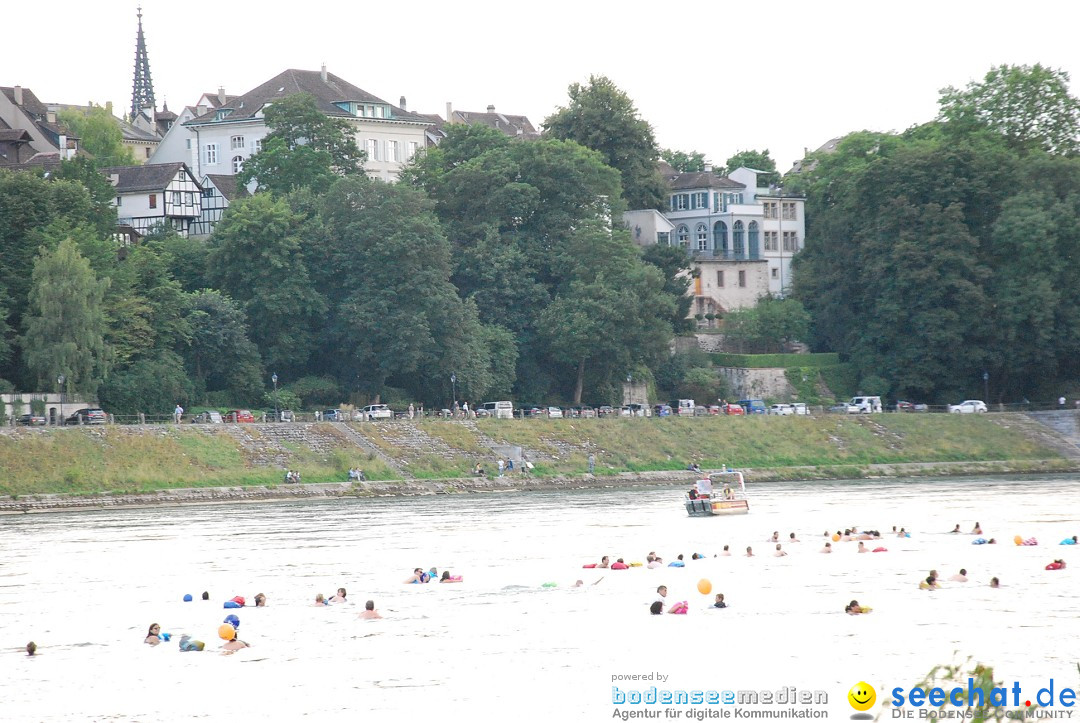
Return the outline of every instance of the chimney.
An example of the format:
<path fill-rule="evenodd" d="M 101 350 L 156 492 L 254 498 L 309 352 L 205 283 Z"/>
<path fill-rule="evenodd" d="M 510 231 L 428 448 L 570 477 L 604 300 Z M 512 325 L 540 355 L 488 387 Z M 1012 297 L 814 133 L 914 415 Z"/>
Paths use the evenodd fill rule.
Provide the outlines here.
<path fill-rule="evenodd" d="M 704 166 L 704 172 L 708 173 L 712 173 L 713 172 L 713 168 L 711 164 L 706 163 Z"/>
<path fill-rule="evenodd" d="M 223 86 L 219 86 L 218 95 L 219 104 L 223 106 L 226 102 L 226 95 L 225 90 Z"/>
<path fill-rule="evenodd" d="M 495 106 L 490 104 L 487 107 L 487 113 L 491 114 L 496 112 L 495 111 Z"/>
<path fill-rule="evenodd" d="M 107 101 L 105 107 L 108 113 L 111 115 L 113 111 L 113 105 L 112 101 Z"/>
<path fill-rule="evenodd" d="M 446 102 L 446 122 L 449 123 L 453 122 L 452 114 L 453 116 L 452 103 L 450 102 Z"/>
<path fill-rule="evenodd" d="M 21 106 L 23 103 L 23 90 L 21 86 L 17 85 L 13 89 L 14 100 L 16 105 Z"/>
<path fill-rule="evenodd" d="M 327 83 L 327 68 L 324 62 L 321 67 L 321 78 L 322 82 Z"/>
<path fill-rule="evenodd" d="M 402 110 L 406 110 L 406 100 L 405 96 L 401 95 L 399 101 L 399 106 Z"/>

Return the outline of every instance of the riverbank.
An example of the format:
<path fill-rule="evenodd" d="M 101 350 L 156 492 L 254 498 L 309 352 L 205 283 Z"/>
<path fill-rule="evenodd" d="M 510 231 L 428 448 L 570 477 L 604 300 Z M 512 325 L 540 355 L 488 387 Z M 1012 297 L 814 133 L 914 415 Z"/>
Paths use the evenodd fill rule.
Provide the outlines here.
<path fill-rule="evenodd" d="M 573 489 L 649 488 L 662 486 L 687 487 L 696 476 L 687 470 L 629 473 L 599 477 L 592 475 L 541 477 L 520 475 L 489 478 L 465 478 L 434 481 L 415 481 L 344 483 L 323 483 L 187 488 L 138 493 L 45 494 L 0 498 L 0 515 L 126 508 L 216 504 L 314 499 L 395 497 L 522 492 Z M 1035 474 L 1080 472 L 1080 465 L 1064 460 L 1035 460 L 1031 461 L 1003 461 L 890 464 L 832 467 L 794 467 L 743 471 L 749 485 L 783 481 L 876 478 L 909 478 Z"/>
<path fill-rule="evenodd" d="M 1004 472 L 1069 471 L 1080 466 L 1080 449 L 1062 434 L 1022 414 L 979 415 L 923 415 L 905 414 L 799 417 L 621 419 L 435 420 L 371 423 L 199 424 L 0 429 L 0 499 L 20 500 L 41 495 L 71 495 L 80 498 L 173 494 L 180 489 L 284 488 L 284 470 L 298 470 L 304 483 L 323 483 L 335 495 L 347 486 L 348 469 L 361 468 L 369 484 L 358 487 L 366 494 L 396 493 L 401 490 L 483 490 L 486 483 L 470 474 L 478 462 L 493 476 L 497 459 L 528 460 L 533 466 L 530 484 L 580 484 L 591 471 L 600 485 L 636 484 L 636 479 L 685 479 L 683 471 L 692 461 L 707 470 L 728 466 L 751 471 L 755 479 L 815 479 L 906 475 L 905 469 L 930 469 L 929 474 L 981 474 L 988 463 Z"/>

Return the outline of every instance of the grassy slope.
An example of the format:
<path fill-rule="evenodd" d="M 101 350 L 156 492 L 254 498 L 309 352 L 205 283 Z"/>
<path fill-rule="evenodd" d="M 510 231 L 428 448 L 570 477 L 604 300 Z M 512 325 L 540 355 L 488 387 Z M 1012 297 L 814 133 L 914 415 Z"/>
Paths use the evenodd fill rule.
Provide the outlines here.
<path fill-rule="evenodd" d="M 540 474 L 584 473 L 589 453 L 596 455 L 596 473 L 682 469 L 692 460 L 710 469 L 723 463 L 740 468 L 770 468 L 809 465 L 834 467 L 878 463 L 1056 459 L 1056 453 L 982 415 L 876 415 L 869 417 L 777 417 L 678 419 L 478 420 L 474 428 L 495 441 L 525 447 Z M 216 429 L 160 427 L 141 428 L 35 429 L 0 435 L 0 494 L 11 495 L 56 492 L 146 491 L 174 487 L 281 483 L 282 470 L 253 464 L 233 438 Z M 392 441 L 404 430 L 362 424 L 354 427 L 419 478 L 465 477 L 476 460 L 492 466 L 492 457 L 473 430 L 464 424 L 433 420 L 419 423 L 420 430 L 448 445 L 454 456 L 398 449 Z M 341 446 L 325 452 L 290 446 L 289 467 L 301 471 L 305 482 L 344 481 L 347 468 L 362 466 L 369 479 L 394 479 L 398 476 L 378 459 L 352 448 L 342 435 Z"/>

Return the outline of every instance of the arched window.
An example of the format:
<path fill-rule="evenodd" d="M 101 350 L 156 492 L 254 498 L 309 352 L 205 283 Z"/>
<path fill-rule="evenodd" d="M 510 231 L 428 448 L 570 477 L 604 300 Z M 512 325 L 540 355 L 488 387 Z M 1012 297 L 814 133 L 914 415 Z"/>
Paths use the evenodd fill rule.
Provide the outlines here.
<path fill-rule="evenodd" d="M 714 248 L 723 252 L 726 254 L 728 251 L 727 225 L 722 221 L 717 221 L 714 225 Z"/>
<path fill-rule="evenodd" d="M 748 226 L 748 247 L 751 258 L 756 259 L 759 255 L 760 251 L 759 240 L 759 227 L 757 221 L 751 221 Z"/>
<path fill-rule="evenodd" d="M 232 158 L 232 166 L 233 174 L 239 174 L 242 168 L 243 162 L 243 157 L 238 155 Z"/>
<path fill-rule="evenodd" d="M 696 228 L 696 233 L 697 251 L 704 251 L 708 249 L 708 229 L 707 225 L 703 223 L 699 223 Z"/>
<path fill-rule="evenodd" d="M 689 228 L 685 225 L 680 225 L 677 229 L 677 238 L 679 246 L 685 248 L 689 247 Z"/>
<path fill-rule="evenodd" d="M 744 246 L 744 225 L 742 221 L 734 221 L 732 237 L 733 245 L 733 250 L 736 255 L 743 255 L 745 251 Z"/>

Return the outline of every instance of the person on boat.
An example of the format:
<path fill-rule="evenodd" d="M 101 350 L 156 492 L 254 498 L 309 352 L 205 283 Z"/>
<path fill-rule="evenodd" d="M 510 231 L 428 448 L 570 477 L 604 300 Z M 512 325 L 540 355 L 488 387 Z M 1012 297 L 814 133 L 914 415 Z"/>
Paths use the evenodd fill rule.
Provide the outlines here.
<path fill-rule="evenodd" d="M 713 605 L 714 608 L 725 608 L 727 607 L 726 603 L 724 599 L 724 594 L 718 593 L 715 597 L 715 601 Z"/>
<path fill-rule="evenodd" d="M 780 557 L 787 556 L 787 552 L 782 550 L 782 547 L 780 543 L 776 543 L 776 549 L 774 553 L 774 557 Z"/>
<path fill-rule="evenodd" d="M 721 551 L 720 556 L 731 556 L 731 551 L 730 553 L 729 545 L 724 545 L 723 548 L 722 553 Z"/>
<path fill-rule="evenodd" d="M 980 524 L 977 520 L 971 533 L 972 534 L 980 535 L 984 533 L 983 532 L 981 528 Z"/>
<path fill-rule="evenodd" d="M 698 495 L 696 487 L 691 487 L 688 493 L 689 499 L 694 500 L 698 499 Z"/>
<path fill-rule="evenodd" d="M 954 528 L 950 533 L 951 534 L 961 534 L 960 525 L 957 523 Z"/>
<path fill-rule="evenodd" d="M 745 556 L 748 557 L 753 557 L 752 547 L 748 546 L 746 549 L 746 553 Z"/>
<path fill-rule="evenodd" d="M 732 500 L 736 497 L 734 491 L 729 485 L 725 483 L 723 490 L 723 495 L 724 499 L 728 500 Z"/>
<path fill-rule="evenodd" d="M 991 579 L 990 583 L 990 587 L 993 588 L 999 588 L 1000 586 L 1000 582 L 999 578 L 995 576 Z"/>
<path fill-rule="evenodd" d="M 346 588 L 338 588 L 336 594 L 329 599 L 328 603 L 346 603 Z"/>
<path fill-rule="evenodd" d="M 822 553 L 832 553 L 833 551 L 831 544 L 831 542 L 826 542 L 824 546 L 820 551 Z"/>
<path fill-rule="evenodd" d="M 858 545 L 858 549 L 857 552 L 860 553 L 864 553 L 869 552 L 869 550 L 865 545 L 864 541 L 859 541 Z"/>
<path fill-rule="evenodd" d="M 957 574 L 955 574 L 949 578 L 950 581 L 961 582 L 967 582 L 968 580 L 966 569 L 961 568 Z"/>
<path fill-rule="evenodd" d="M 149 626 L 148 633 L 143 643 L 155 646 L 162 642 L 160 636 L 160 625 L 156 623 Z"/>
<path fill-rule="evenodd" d="M 374 601 L 369 599 L 365 604 L 365 610 L 361 612 L 358 616 L 359 619 L 380 619 L 383 617 L 375 610 Z"/>

